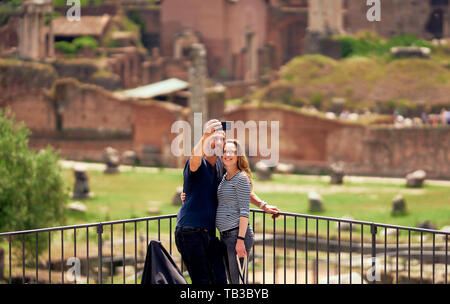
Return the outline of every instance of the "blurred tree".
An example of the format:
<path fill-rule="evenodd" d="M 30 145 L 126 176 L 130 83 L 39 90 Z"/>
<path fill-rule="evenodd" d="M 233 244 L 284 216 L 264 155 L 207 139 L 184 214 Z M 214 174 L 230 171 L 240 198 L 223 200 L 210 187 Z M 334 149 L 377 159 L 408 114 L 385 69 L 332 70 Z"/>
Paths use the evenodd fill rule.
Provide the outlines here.
<path fill-rule="evenodd" d="M 61 174 L 61 169 L 57 162 L 58 158 L 57 154 L 49 147 L 37 153 L 28 149 L 28 137 L 30 132 L 22 123 L 17 124 L 11 110 L 4 111 L 0 108 L 0 231 L 15 231 L 41 228 L 57 224 L 61 224 L 64 220 L 64 211 L 68 198 L 68 192 L 65 188 Z M 25 257 L 28 263 L 33 263 L 36 250 L 35 234 L 29 234 L 24 237 L 26 253 Z M 47 247 L 48 236 L 39 238 L 38 253 Z M 22 237 L 18 237 L 21 239 L 13 240 L 13 247 L 22 248 Z"/>

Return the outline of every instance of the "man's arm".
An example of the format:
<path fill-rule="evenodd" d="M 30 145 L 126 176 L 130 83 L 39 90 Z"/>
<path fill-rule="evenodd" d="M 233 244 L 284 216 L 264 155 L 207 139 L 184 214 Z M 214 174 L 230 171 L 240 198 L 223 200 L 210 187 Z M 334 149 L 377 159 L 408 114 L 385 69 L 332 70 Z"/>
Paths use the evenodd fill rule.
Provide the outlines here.
<path fill-rule="evenodd" d="M 197 171 L 201 164 L 202 159 L 205 155 L 204 146 L 205 141 L 214 133 L 216 129 L 221 129 L 222 127 L 221 122 L 215 119 L 214 120 L 210 120 L 207 124 L 205 131 L 205 132 L 200 140 L 195 146 L 191 153 L 189 164 L 190 171 L 193 172 Z"/>

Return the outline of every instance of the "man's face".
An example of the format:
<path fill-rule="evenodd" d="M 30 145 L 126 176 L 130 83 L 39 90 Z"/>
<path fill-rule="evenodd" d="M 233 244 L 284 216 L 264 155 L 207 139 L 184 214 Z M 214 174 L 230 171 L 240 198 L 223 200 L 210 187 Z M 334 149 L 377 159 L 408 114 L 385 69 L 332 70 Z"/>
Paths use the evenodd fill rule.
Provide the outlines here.
<path fill-rule="evenodd" d="M 222 156 L 223 152 L 223 148 L 225 140 L 225 132 L 221 130 L 219 131 L 215 131 L 211 144 L 211 147 L 214 151 L 214 155 L 219 157 Z"/>

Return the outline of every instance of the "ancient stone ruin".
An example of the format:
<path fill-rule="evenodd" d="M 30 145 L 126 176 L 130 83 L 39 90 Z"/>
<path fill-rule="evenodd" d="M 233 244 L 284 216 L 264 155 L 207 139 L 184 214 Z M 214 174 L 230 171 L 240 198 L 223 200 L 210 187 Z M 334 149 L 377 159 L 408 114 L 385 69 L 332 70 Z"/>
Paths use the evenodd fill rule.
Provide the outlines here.
<path fill-rule="evenodd" d="M 334 163 L 330 165 L 330 171 L 331 169 L 330 176 L 330 183 L 333 184 L 338 185 L 343 184 L 344 176 L 344 167 L 343 163 L 339 162 L 338 163 Z"/>
<path fill-rule="evenodd" d="M 411 46 L 407 47 L 392 47 L 390 51 L 393 56 L 401 58 L 406 57 L 408 57 L 430 58 L 431 52 L 430 48 L 424 47 Z"/>
<path fill-rule="evenodd" d="M 427 220 L 427 221 L 422 222 L 417 225 L 417 229 L 418 228 L 424 229 L 437 230 L 437 226 L 433 223 L 432 222 Z"/>
<path fill-rule="evenodd" d="M 73 202 L 68 205 L 68 209 L 71 211 L 82 213 L 86 213 L 87 211 L 87 206 L 84 204 L 80 202 Z"/>
<path fill-rule="evenodd" d="M 407 187 L 410 188 L 419 188 L 423 187 L 423 184 L 425 180 L 426 176 L 426 172 L 423 170 L 417 170 L 407 175 L 406 178 Z"/>
<path fill-rule="evenodd" d="M 107 147 L 104 152 L 104 156 L 103 156 L 105 164 L 106 164 L 106 168 L 103 173 L 110 174 L 114 174 L 119 172 L 120 158 L 119 152 L 115 149 L 111 147 Z"/>
<path fill-rule="evenodd" d="M 401 215 L 405 215 L 407 214 L 407 210 L 406 203 L 402 195 L 398 195 L 393 199 L 392 204 L 392 215 L 397 216 Z"/>
<path fill-rule="evenodd" d="M 136 152 L 131 150 L 126 150 L 128 151 L 123 152 L 122 157 L 122 163 L 125 165 L 134 166 L 138 164 L 139 160 L 138 156 Z"/>
<path fill-rule="evenodd" d="M 73 169 L 74 174 L 75 178 L 75 183 L 73 192 L 72 199 L 85 199 L 90 198 L 94 195 L 90 192 L 89 184 L 89 180 L 85 166 L 80 165 L 76 165 Z"/>
<path fill-rule="evenodd" d="M 309 205 L 309 211 L 312 212 L 320 212 L 324 211 L 323 203 L 322 201 L 322 197 L 317 192 L 313 191 L 308 193 Z"/>
<path fill-rule="evenodd" d="M 350 225 L 350 223 L 348 222 L 340 222 L 340 225 L 338 221 L 336 224 L 336 229 L 341 229 L 341 231 L 350 231 L 351 228 L 352 232 L 356 228 L 355 226 L 357 225 Z M 341 217 L 343 220 L 347 220 L 351 221 L 355 219 L 351 216 L 349 215 Z"/>
<path fill-rule="evenodd" d="M 180 187 L 177 187 L 176 191 L 172 199 L 172 205 L 176 206 L 180 206 L 182 205 L 182 201 L 180 196 L 183 191 L 183 187 L 182 186 L 178 186 Z"/>
<path fill-rule="evenodd" d="M 271 180 L 271 176 L 272 172 L 271 168 L 261 161 L 260 161 L 255 164 L 255 170 L 257 179 L 262 181 L 266 181 Z"/>
<path fill-rule="evenodd" d="M 292 174 L 294 172 L 295 168 L 296 167 L 292 164 L 283 163 L 280 163 L 276 166 L 275 170 L 277 173 L 286 174 Z"/>

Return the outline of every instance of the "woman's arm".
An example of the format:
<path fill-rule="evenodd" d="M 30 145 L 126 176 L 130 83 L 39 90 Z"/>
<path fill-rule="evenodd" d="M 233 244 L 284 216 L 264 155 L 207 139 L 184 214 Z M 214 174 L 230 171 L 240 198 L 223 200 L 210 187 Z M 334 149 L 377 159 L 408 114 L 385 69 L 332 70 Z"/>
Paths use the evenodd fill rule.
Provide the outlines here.
<path fill-rule="evenodd" d="M 245 237 L 249 221 L 247 217 L 240 217 L 239 224 L 239 230 L 238 237 L 246 238 Z M 237 241 L 235 249 L 238 256 L 240 258 L 247 256 L 247 252 L 246 252 L 244 240 L 238 238 Z"/>
<path fill-rule="evenodd" d="M 250 203 L 251 203 L 259 208 L 260 208 L 267 213 L 273 214 L 273 215 L 276 219 L 279 215 L 278 213 L 280 212 L 278 208 L 275 206 L 268 205 L 267 203 L 262 205 L 263 201 L 253 192 L 251 192 L 250 199 Z"/>
<path fill-rule="evenodd" d="M 236 187 L 237 195 L 239 206 L 240 213 L 239 226 L 239 230 L 238 237 L 235 248 L 239 258 L 243 257 L 247 255 L 245 248 L 244 240 L 239 238 L 245 238 L 249 221 L 248 219 L 249 217 L 251 186 L 250 182 L 247 176 L 243 173 L 241 173 L 237 181 Z"/>

